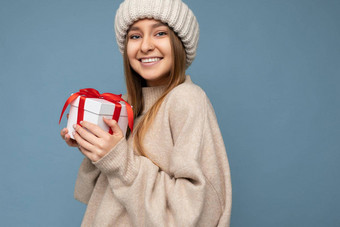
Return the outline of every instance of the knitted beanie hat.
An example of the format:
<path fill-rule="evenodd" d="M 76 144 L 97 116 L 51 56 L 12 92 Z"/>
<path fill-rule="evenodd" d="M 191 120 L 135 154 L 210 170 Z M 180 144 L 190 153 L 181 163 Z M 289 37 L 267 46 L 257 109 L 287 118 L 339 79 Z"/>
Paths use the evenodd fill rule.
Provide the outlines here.
<path fill-rule="evenodd" d="M 199 35 L 199 26 L 195 16 L 185 3 L 180 0 L 125 0 L 117 10 L 115 20 L 115 27 L 116 39 L 121 53 L 124 54 L 124 45 L 127 32 L 130 26 L 139 19 L 144 19 L 146 18 L 158 20 L 169 25 L 181 40 L 185 48 L 186 54 L 186 67 L 189 67 L 195 58 Z"/>

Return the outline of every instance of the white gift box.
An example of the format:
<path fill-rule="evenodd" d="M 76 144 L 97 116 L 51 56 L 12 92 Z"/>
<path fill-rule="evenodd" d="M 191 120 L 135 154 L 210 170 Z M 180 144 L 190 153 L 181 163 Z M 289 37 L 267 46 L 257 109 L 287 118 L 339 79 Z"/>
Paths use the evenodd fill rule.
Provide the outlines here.
<path fill-rule="evenodd" d="M 104 99 L 94 98 L 86 98 L 85 102 L 84 109 L 83 121 L 87 121 L 97 125 L 105 131 L 109 132 L 109 126 L 103 121 L 103 117 L 111 120 L 115 109 L 115 104 Z M 69 116 L 67 124 L 68 133 L 72 139 L 74 139 L 73 135 L 74 129 L 72 125 L 77 124 L 78 108 L 80 97 L 77 97 L 74 101 L 70 103 L 71 107 L 70 108 Z M 126 107 L 124 102 L 119 102 L 121 105 L 121 109 L 120 116 L 118 120 L 118 124 L 125 136 L 127 130 L 128 124 L 128 120 Z"/>

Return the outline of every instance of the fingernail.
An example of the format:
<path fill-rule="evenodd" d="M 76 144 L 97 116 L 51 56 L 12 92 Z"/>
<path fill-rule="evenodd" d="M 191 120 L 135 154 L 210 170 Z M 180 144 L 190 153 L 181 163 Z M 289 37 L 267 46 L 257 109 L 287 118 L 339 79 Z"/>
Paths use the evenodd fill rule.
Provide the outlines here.
<path fill-rule="evenodd" d="M 82 122 L 84 121 L 80 121 L 80 124 L 84 123 Z"/>
<path fill-rule="evenodd" d="M 64 134 L 66 131 L 65 127 L 62 131 Z"/>
<path fill-rule="evenodd" d="M 76 129 L 76 124 L 75 125 L 74 123 L 73 128 Z"/>

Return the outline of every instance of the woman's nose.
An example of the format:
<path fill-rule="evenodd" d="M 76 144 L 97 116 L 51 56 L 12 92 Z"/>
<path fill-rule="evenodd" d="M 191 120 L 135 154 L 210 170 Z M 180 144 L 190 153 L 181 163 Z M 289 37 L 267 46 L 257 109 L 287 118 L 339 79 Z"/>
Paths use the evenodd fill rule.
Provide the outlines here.
<path fill-rule="evenodd" d="M 153 43 L 152 38 L 148 37 L 143 37 L 143 40 L 141 46 L 141 51 L 144 53 L 146 53 L 153 50 L 154 48 L 154 47 Z"/>

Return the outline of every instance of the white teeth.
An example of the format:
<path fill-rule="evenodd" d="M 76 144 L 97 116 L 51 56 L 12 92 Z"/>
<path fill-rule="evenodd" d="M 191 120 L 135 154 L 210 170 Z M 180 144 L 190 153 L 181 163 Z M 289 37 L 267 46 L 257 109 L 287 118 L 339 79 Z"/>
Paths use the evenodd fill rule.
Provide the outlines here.
<path fill-rule="evenodd" d="M 146 59 L 141 59 L 141 62 L 146 63 L 159 61 L 161 59 L 159 58 L 148 58 Z"/>

